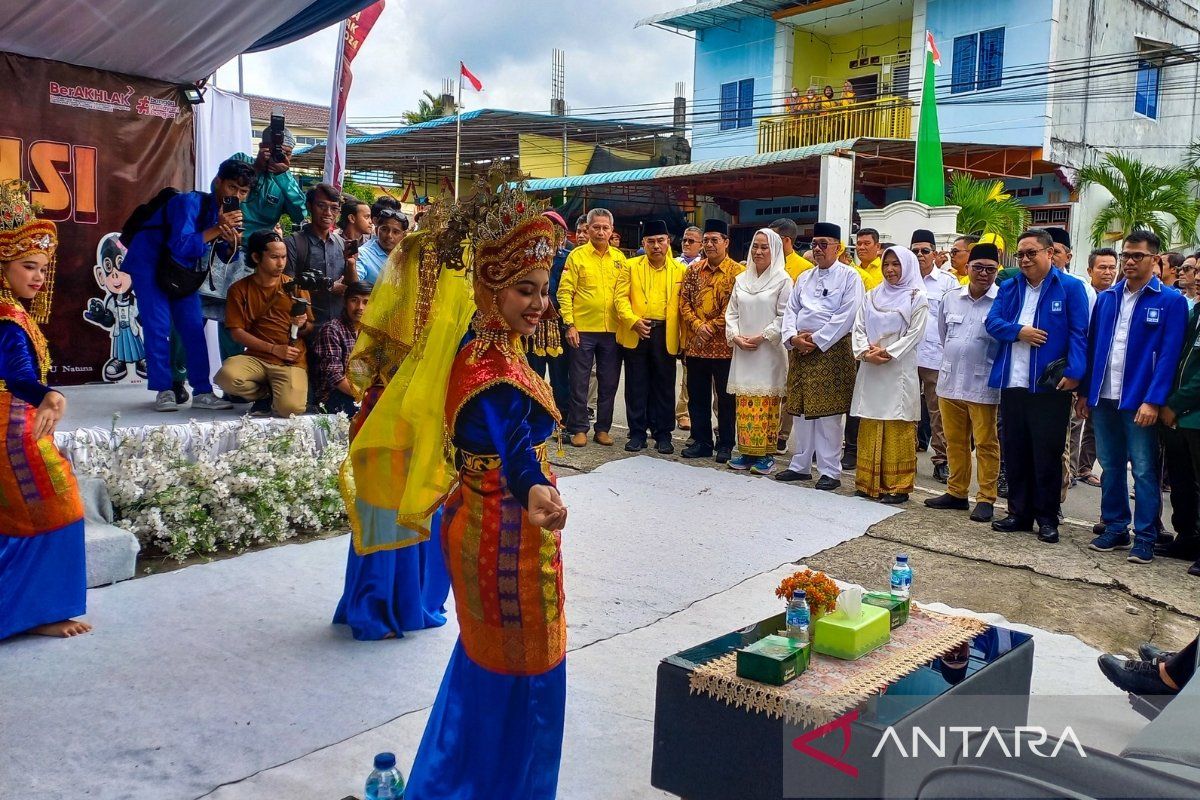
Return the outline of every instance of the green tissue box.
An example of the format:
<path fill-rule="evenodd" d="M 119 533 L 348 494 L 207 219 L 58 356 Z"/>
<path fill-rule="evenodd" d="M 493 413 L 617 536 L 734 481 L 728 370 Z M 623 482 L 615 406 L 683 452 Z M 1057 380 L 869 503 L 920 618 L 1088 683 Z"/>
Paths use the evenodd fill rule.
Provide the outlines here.
<path fill-rule="evenodd" d="M 842 611 L 838 610 L 821 617 L 812 625 L 812 647 L 815 652 L 846 660 L 855 660 L 889 642 L 891 629 L 889 610 L 864 603 L 859 619 L 849 620 Z"/>
<path fill-rule="evenodd" d="M 737 676 L 772 685 L 784 685 L 802 674 L 809 664 L 810 646 L 782 636 L 770 635 L 736 651 Z"/>
<path fill-rule="evenodd" d="M 894 630 L 908 621 L 910 610 L 910 600 L 900 598 L 886 592 L 869 592 L 864 595 L 862 603 L 886 609 L 890 612 L 890 628 Z"/>

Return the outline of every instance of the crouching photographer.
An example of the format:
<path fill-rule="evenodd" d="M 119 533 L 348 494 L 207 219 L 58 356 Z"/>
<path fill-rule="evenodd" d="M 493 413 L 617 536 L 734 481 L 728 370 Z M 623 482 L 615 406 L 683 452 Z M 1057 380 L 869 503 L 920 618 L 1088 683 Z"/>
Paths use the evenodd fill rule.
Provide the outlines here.
<path fill-rule="evenodd" d="M 233 339 L 246 348 L 246 353 L 228 358 L 216 376 L 216 383 L 226 392 L 255 402 L 251 414 L 265 416 L 272 412 L 281 417 L 304 413 L 307 405 L 308 381 L 304 336 L 313 329 L 313 314 L 309 293 L 284 276 L 288 253 L 281 236 L 270 230 L 258 230 L 250 236 L 245 249 L 247 261 L 256 269 L 253 274 L 234 283 L 229 289 L 226 310 L 226 325 Z"/>

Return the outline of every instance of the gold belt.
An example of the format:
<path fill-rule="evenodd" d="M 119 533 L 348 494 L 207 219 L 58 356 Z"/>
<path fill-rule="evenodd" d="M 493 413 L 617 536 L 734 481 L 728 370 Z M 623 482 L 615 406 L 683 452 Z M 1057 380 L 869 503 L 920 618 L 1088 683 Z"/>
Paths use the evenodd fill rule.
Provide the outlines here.
<path fill-rule="evenodd" d="M 459 449 L 458 452 L 460 464 L 460 469 L 475 472 L 483 472 L 498 469 L 503 465 L 499 454 L 477 454 Z M 548 447 L 546 443 L 542 443 L 533 448 L 540 462 L 544 464 L 548 461 Z"/>

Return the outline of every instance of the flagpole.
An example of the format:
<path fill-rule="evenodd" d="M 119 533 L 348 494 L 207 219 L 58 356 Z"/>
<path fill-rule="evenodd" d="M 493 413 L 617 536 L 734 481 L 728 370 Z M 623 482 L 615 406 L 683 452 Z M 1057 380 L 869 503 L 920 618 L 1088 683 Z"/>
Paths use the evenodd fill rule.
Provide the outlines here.
<path fill-rule="evenodd" d="M 460 62 L 460 70 L 458 78 L 458 87 L 456 107 L 456 145 L 455 156 L 454 187 L 454 199 L 457 203 L 459 196 L 459 185 L 461 158 L 461 108 L 462 86 L 462 66 Z"/>

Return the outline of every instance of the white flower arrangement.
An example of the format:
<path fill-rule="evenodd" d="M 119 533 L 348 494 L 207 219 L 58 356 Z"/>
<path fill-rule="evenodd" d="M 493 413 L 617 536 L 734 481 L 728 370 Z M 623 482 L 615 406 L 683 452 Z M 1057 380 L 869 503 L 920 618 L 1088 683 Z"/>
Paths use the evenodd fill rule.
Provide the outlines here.
<path fill-rule="evenodd" d="M 140 435 L 114 426 L 108 448 L 89 448 L 86 460 L 76 459 L 76 470 L 105 479 L 119 524 L 133 532 L 145 546 L 151 545 L 180 561 L 194 555 L 228 551 L 239 552 L 250 546 L 289 539 L 301 533 L 312 533 L 345 525 L 345 507 L 338 486 L 338 472 L 347 452 L 349 421 L 344 414 L 311 420 L 294 418 L 268 426 L 245 417 L 232 428 L 192 424 L 188 449 L 166 428 L 151 429 Z M 314 433 L 314 425 L 324 433 L 325 445 L 322 450 Z M 231 434 L 237 442 L 232 449 L 221 450 Z"/>

